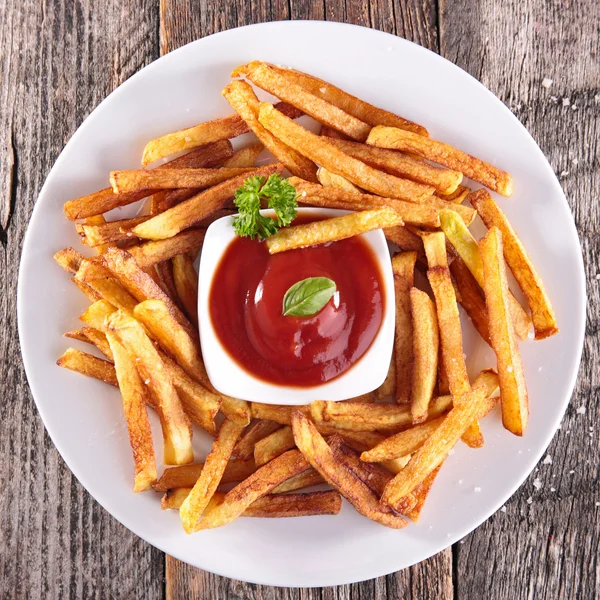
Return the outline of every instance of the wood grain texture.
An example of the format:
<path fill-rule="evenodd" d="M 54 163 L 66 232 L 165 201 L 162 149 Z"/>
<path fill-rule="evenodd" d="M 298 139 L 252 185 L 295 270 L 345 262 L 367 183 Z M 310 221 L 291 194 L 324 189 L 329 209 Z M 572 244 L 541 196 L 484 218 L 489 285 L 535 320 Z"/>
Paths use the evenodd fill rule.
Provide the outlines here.
<path fill-rule="evenodd" d="M 0 411 L 0 598 L 86 598 L 163 597 L 163 555 L 123 527 L 96 503 L 71 474 L 46 433 L 31 396 L 21 362 L 16 323 L 16 285 L 22 241 L 37 194 L 60 151 L 89 112 L 120 83 L 155 58 L 158 52 L 158 5 L 152 1 L 126 2 L 106 0 L 96 2 L 0 2 L 0 139 L 2 196 L 0 200 L 0 324 L 0 380 L 4 391 Z"/>
<path fill-rule="evenodd" d="M 572 208 L 582 244 L 587 278 L 588 302 L 587 326 L 580 378 L 564 420 L 548 451 L 554 463 L 540 465 L 508 503 L 506 513 L 498 512 L 455 548 L 455 585 L 458 598 L 478 597 L 484 589 L 488 598 L 595 598 L 600 591 L 599 541 L 600 537 L 599 498 L 600 465 L 598 432 L 600 389 L 599 327 L 600 323 L 600 166 L 598 162 L 600 131 L 600 44 L 598 32 L 598 4 L 593 0 L 578 2 L 519 0 L 486 0 L 476 3 L 465 0 L 445 2 L 440 13 L 441 53 L 482 81 L 519 117 L 541 147 L 560 180 Z M 548 90 L 540 84 L 545 77 L 554 80 Z M 533 485 L 536 478 L 542 483 L 539 490 Z M 585 415 L 576 411 L 585 406 Z"/>

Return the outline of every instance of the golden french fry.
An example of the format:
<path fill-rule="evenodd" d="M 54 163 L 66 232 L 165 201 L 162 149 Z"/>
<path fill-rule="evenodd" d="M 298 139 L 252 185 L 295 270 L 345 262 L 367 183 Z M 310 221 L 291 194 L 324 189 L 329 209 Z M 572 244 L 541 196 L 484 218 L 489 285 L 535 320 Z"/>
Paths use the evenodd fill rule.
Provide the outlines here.
<path fill-rule="evenodd" d="M 501 231 L 505 259 L 515 278 L 527 300 L 532 316 L 536 339 L 543 339 L 553 335 L 558 332 L 555 314 L 540 277 L 532 263 L 523 245 L 514 229 L 502 211 L 486 190 L 479 190 L 470 194 L 468 198 L 488 228 L 496 227 Z"/>
<path fill-rule="evenodd" d="M 453 192 L 447 193 L 438 190 L 435 195 L 446 201 L 459 204 L 463 203 L 467 196 L 471 191 L 471 189 L 463 185 L 459 185 Z"/>
<path fill-rule="evenodd" d="M 112 351 L 105 334 L 97 329 L 90 327 L 84 327 L 80 330 L 87 339 L 87 341 L 95 346 L 110 360 L 114 362 Z"/>
<path fill-rule="evenodd" d="M 155 265 L 160 262 L 172 259 L 176 256 L 197 250 L 201 247 L 204 240 L 205 231 L 200 229 L 189 229 L 165 240 L 153 241 L 148 241 L 139 245 L 133 246 L 127 250 L 135 259 L 138 264 L 141 268 L 147 268 Z"/>
<path fill-rule="evenodd" d="M 396 310 L 395 346 L 396 404 L 405 404 L 410 402 L 412 381 L 413 345 L 413 330 L 411 313 L 410 292 L 414 284 L 414 269 L 417 256 L 416 252 L 407 252 L 394 255 L 392 261 L 392 267 L 394 275 Z"/>
<path fill-rule="evenodd" d="M 413 490 L 412 495 L 415 499 L 415 507 L 404 513 L 414 522 L 418 522 L 425 502 L 437 475 L 443 463 L 435 469 L 419 484 Z"/>
<path fill-rule="evenodd" d="M 129 231 L 137 225 L 149 219 L 149 216 L 142 216 L 133 218 L 95 224 L 86 223 L 82 225 L 84 236 L 83 243 L 89 246 L 97 248 L 107 244 L 112 244 L 129 239 L 133 239 L 133 234 Z M 94 217 L 89 217 L 87 221 Z"/>
<path fill-rule="evenodd" d="M 475 419 L 489 408 L 491 410 L 495 403 L 495 399 L 488 399 L 484 388 L 474 387 L 472 391 L 466 393 L 467 398 L 460 399 L 433 433 L 413 455 L 406 467 L 388 484 L 383 494 L 381 501 L 392 508 L 398 505 L 407 494 L 413 491 L 416 486 L 424 481 L 426 477 L 442 463 L 448 453 Z"/>
<path fill-rule="evenodd" d="M 313 94 L 294 82 L 294 74 L 288 70 L 278 70 L 266 63 L 258 61 L 254 61 L 236 69 L 235 72 L 243 74 L 254 84 L 280 99 L 296 107 L 319 122 L 356 140 L 363 141 L 368 137 L 371 126 L 344 111 L 333 104 Z"/>
<path fill-rule="evenodd" d="M 326 138 L 314 134 L 275 110 L 273 106 L 267 103 L 260 103 L 259 116 L 259 122 L 274 135 L 283 142 L 311 160 L 332 172 L 342 176 L 361 188 L 382 196 L 417 202 L 423 202 L 432 195 L 434 188 L 405 179 L 402 179 L 375 169 L 341 151 Z"/>
<path fill-rule="evenodd" d="M 230 168 L 237 168 L 254 167 L 258 157 L 264 148 L 263 144 L 259 142 L 237 150 L 231 157 L 224 161 L 223 166 Z"/>
<path fill-rule="evenodd" d="M 90 327 L 100 330 L 104 329 L 105 318 L 117 310 L 115 307 L 105 300 L 99 300 L 93 304 L 79 317 L 81 321 Z"/>
<path fill-rule="evenodd" d="M 331 449 L 316 429 L 313 423 L 299 411 L 294 411 L 292 424 L 296 445 L 315 470 L 319 472 L 325 480 L 342 494 L 356 509 L 360 513 L 370 519 L 392 528 L 403 528 L 406 524 L 406 520 L 387 511 L 383 508 L 374 492 L 352 471 L 346 468 L 335 456 Z"/>
<path fill-rule="evenodd" d="M 360 193 L 360 189 L 344 177 L 331 172 L 323 167 L 319 167 L 317 171 L 317 179 L 323 186 L 331 188 L 336 188 L 350 192 L 356 193 Z"/>
<path fill-rule="evenodd" d="M 408 252 L 415 252 L 420 261 L 425 259 L 423 243 L 420 237 L 407 229 L 405 226 L 397 226 L 395 227 L 385 228 L 383 231 L 387 240 L 393 243 L 403 251 Z"/>
<path fill-rule="evenodd" d="M 72 330 L 65 333 L 62 335 L 65 337 L 88 343 L 92 343 L 81 328 L 77 330 Z"/>
<path fill-rule="evenodd" d="M 483 267 L 478 244 L 458 214 L 452 211 L 440 210 L 441 229 L 471 272 L 479 285 L 483 290 Z M 516 334 L 523 340 L 528 338 L 531 327 L 531 319 L 517 299 L 509 291 L 509 305 L 512 319 Z"/>
<path fill-rule="evenodd" d="M 151 429 L 147 414 L 146 401 L 147 391 L 136 368 L 135 363 L 115 335 L 109 333 L 105 336 L 109 344 L 114 360 L 115 369 L 122 397 L 123 407 L 133 454 L 135 471 L 134 482 L 134 492 L 140 492 L 150 489 L 157 480 L 157 475 Z"/>
<path fill-rule="evenodd" d="M 349 138 L 343 134 L 333 129 L 328 127 L 325 125 L 321 125 L 319 132 L 319 135 L 330 138 L 344 140 L 348 140 Z"/>
<path fill-rule="evenodd" d="M 277 486 L 270 492 L 273 494 L 285 493 L 310 487 L 324 483 L 324 481 L 320 474 L 311 467 L 311 468 L 303 472 L 288 479 Z"/>
<path fill-rule="evenodd" d="M 77 372 L 88 377 L 100 380 L 117 387 L 118 383 L 114 367 L 110 362 L 73 348 L 68 348 L 64 353 L 57 361 L 58 366 Z"/>
<path fill-rule="evenodd" d="M 102 226 L 106 224 L 106 220 L 103 215 L 96 215 L 87 218 L 83 220 L 82 224 L 76 224 L 76 227 L 81 239 L 82 243 L 89 245 L 89 240 L 86 234 L 85 226 Z M 96 252 L 100 255 L 104 253 L 109 246 L 109 243 L 103 243 L 101 244 L 94 244 Z"/>
<path fill-rule="evenodd" d="M 261 125 L 258 119 L 259 107 L 259 102 L 252 88 L 246 81 L 233 81 L 223 89 L 222 94 L 234 109 L 258 138 L 285 167 L 293 174 L 312 181 L 316 181 L 316 165 L 304 156 L 284 143 Z"/>
<path fill-rule="evenodd" d="M 375 399 L 376 401 L 384 399 L 390 396 L 394 396 L 396 391 L 396 374 L 395 351 L 394 349 L 386 378 L 383 384 L 375 390 Z"/>
<path fill-rule="evenodd" d="M 174 280 L 172 263 L 170 259 L 156 263 L 153 268 L 151 267 L 141 267 L 141 269 L 151 277 L 168 297 L 174 305 L 179 306 L 179 300 Z"/>
<path fill-rule="evenodd" d="M 458 189 L 463 177 L 462 173 L 450 169 L 435 167 L 398 151 L 380 148 L 347 140 L 334 139 L 330 142 L 347 154 L 371 166 L 382 170 L 390 174 L 410 179 L 419 183 L 434 187 L 437 191 L 447 194 L 453 193 Z"/>
<path fill-rule="evenodd" d="M 71 247 L 68 247 L 61 250 L 54 255 L 54 259 L 63 269 L 69 273 L 74 274 L 76 273 L 81 265 L 81 263 L 85 257 L 80 253 Z"/>
<path fill-rule="evenodd" d="M 370 211 L 363 211 L 329 219 L 280 229 L 277 233 L 267 238 L 266 242 L 269 252 L 273 254 L 297 248 L 316 245 L 341 240 L 377 229 L 403 224 L 401 218 L 393 209 L 383 208 Z"/>
<path fill-rule="evenodd" d="M 166 468 L 159 480 L 154 484 L 153 489 L 157 492 L 164 492 L 171 489 L 182 488 L 192 488 L 195 484 L 200 476 L 204 467 L 204 463 L 192 464 Z M 234 460 L 230 460 L 226 466 L 220 481 L 223 484 L 243 481 L 256 470 L 253 460 L 244 461 Z"/>
<path fill-rule="evenodd" d="M 510 318 L 506 272 L 503 255 L 502 234 L 498 228 L 492 227 L 480 243 L 484 272 L 484 288 L 489 319 L 490 342 L 497 358 L 501 393 L 502 416 L 504 427 L 516 435 L 523 435 L 526 428 L 529 416 L 528 397 L 522 363 L 517 342 L 510 324 Z"/>
<path fill-rule="evenodd" d="M 250 424 L 246 429 L 238 441 L 233 451 L 233 456 L 240 460 L 246 460 L 253 456 L 255 446 L 258 442 L 271 434 L 281 428 L 280 424 L 273 421 L 265 420 L 257 420 Z"/>
<path fill-rule="evenodd" d="M 193 226 L 223 207 L 226 202 L 234 196 L 235 192 L 244 182 L 247 177 L 245 174 L 226 181 L 200 193 L 182 202 L 141 224 L 135 227 L 132 231 L 136 236 L 148 239 L 159 240 L 171 237 L 183 230 Z M 250 173 L 254 176 L 267 176 L 274 173 L 282 173 L 284 166 L 278 163 L 255 169 Z"/>
<path fill-rule="evenodd" d="M 193 452 L 191 444 L 191 428 L 171 379 L 166 375 L 163 361 L 141 325 L 134 319 L 126 315 L 120 310 L 106 317 L 106 327 L 108 331 L 115 333 L 120 341 L 135 360 L 136 365 L 141 376 L 155 398 L 164 436 L 164 463 L 169 464 L 185 464 L 193 461 Z"/>
<path fill-rule="evenodd" d="M 427 257 L 429 267 L 427 275 L 435 297 L 442 352 L 450 389 L 452 395 L 458 397 L 464 394 L 470 390 L 470 386 L 463 351 L 461 326 L 455 292 L 450 276 L 446 251 L 445 237 L 442 232 L 424 234 L 422 237 Z"/>
<path fill-rule="evenodd" d="M 412 425 L 411 409 L 409 405 L 345 403 L 326 401 L 316 401 L 311 404 L 311 414 L 317 425 L 327 425 L 343 430 L 370 432 L 382 430 L 405 428 Z M 452 396 L 439 396 L 430 402 L 428 414 L 428 418 L 434 418 L 442 414 L 452 406 Z M 338 431 L 342 436 L 346 436 L 347 431 Z"/>
<path fill-rule="evenodd" d="M 354 192 L 334 186 L 329 186 L 324 182 L 322 186 L 308 182 L 296 177 L 292 177 L 288 180 L 296 189 L 299 195 L 299 201 L 304 204 L 357 211 L 362 210 L 367 210 L 390 207 L 401 216 L 404 222 L 418 226 L 439 227 L 440 222 L 437 209 L 428 203 L 417 204 L 396 199 L 384 198 L 375 195 L 362 193 L 358 190 Z"/>
<path fill-rule="evenodd" d="M 420 423 L 426 419 L 429 404 L 432 398 L 437 378 L 437 374 L 439 347 L 439 335 L 437 317 L 435 305 L 426 293 L 413 287 L 410 291 L 410 299 L 412 318 L 413 342 L 413 367 L 411 393 L 411 411 L 413 423 Z"/>
<path fill-rule="evenodd" d="M 254 447 L 254 457 L 257 467 L 261 466 L 287 451 L 295 447 L 294 437 L 290 426 L 281 428 L 262 439 L 257 442 Z"/>
<path fill-rule="evenodd" d="M 222 526 L 232 521 L 239 516 L 254 502 L 267 494 L 279 484 L 304 471 L 308 470 L 309 464 L 298 450 L 290 450 L 260 468 L 226 494 L 222 503 L 213 509 L 206 512 L 203 518 L 197 525 L 197 529 L 208 529 Z"/>
<path fill-rule="evenodd" d="M 507 197 L 511 196 L 513 192 L 513 181 L 511 175 L 487 163 L 449 145 L 408 131 L 391 127 L 379 126 L 371 130 L 367 143 L 374 146 L 410 152 L 454 170 L 460 171 L 466 176 Z"/>
<path fill-rule="evenodd" d="M 173 276 L 178 297 L 188 318 L 198 327 L 198 276 L 192 260 L 188 254 L 179 254 L 172 258 L 173 270 Z"/>
<path fill-rule="evenodd" d="M 66 217 L 71 220 L 77 220 L 104 213 L 115 208 L 130 204 L 151 194 L 151 191 L 144 190 L 133 193 L 114 194 L 112 186 L 89 195 L 65 203 L 64 210 Z M 157 168 L 198 168 L 211 166 L 215 158 L 222 159 L 232 153 L 231 143 L 227 140 L 223 140 L 217 145 L 205 146 L 173 160 Z"/>
<path fill-rule="evenodd" d="M 427 136 L 427 130 L 423 127 L 385 110 L 376 107 L 340 89 L 325 81 L 308 74 L 274 65 L 269 65 L 277 72 L 284 73 L 289 80 L 294 82 L 318 97 L 341 109 L 360 120 L 371 125 L 387 125 L 393 127 L 398 127 Z M 232 75 L 243 74 L 243 67 L 239 67 Z"/>
<path fill-rule="evenodd" d="M 170 133 L 149 142 L 144 149 L 142 160 L 143 167 L 160 159 L 188 149 L 230 139 L 249 132 L 248 126 L 237 114 L 200 124 L 193 127 Z M 284 103 L 278 103 L 275 107 L 293 118 L 299 117 L 302 112 Z"/>
<path fill-rule="evenodd" d="M 456 214 L 467 226 L 472 224 L 478 213 L 475 210 L 468 206 L 453 202 L 447 201 L 435 195 L 434 194 L 429 202 L 435 207 L 440 217 L 442 211 L 449 211 Z"/>
<path fill-rule="evenodd" d="M 234 447 L 244 428 L 226 419 L 223 423 L 213 444 L 211 450 L 206 459 L 200 476 L 194 485 L 190 493 L 181 506 L 180 513 L 182 524 L 186 533 L 192 533 L 195 529 L 210 500 L 220 483 L 226 466 L 231 456 Z"/>

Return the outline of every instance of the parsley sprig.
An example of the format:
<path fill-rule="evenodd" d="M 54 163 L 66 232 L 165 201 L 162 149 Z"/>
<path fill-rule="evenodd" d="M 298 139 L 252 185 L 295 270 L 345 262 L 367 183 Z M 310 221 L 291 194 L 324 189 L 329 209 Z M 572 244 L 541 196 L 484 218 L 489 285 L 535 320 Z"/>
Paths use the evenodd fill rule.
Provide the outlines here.
<path fill-rule="evenodd" d="M 249 177 L 235 193 L 234 202 L 238 209 L 238 213 L 233 220 L 234 229 L 239 236 L 244 237 L 256 238 L 263 240 L 277 232 L 279 228 L 290 225 L 297 213 L 297 192 L 287 179 L 283 179 L 277 174 L 272 174 L 268 178 L 256 176 Z M 268 208 L 275 210 L 276 219 L 260 215 L 261 200 L 266 200 Z"/>

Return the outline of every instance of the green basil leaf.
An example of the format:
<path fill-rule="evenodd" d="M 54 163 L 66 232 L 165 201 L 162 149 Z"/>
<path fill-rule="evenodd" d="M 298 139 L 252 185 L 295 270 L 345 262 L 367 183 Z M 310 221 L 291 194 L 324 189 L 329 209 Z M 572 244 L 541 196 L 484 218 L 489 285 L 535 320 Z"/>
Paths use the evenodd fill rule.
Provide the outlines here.
<path fill-rule="evenodd" d="M 335 282 L 328 278 L 324 277 L 310 277 L 296 283 L 289 288 L 284 296 L 283 303 L 283 316 L 312 316 L 320 312 L 335 293 L 337 288 Z"/>

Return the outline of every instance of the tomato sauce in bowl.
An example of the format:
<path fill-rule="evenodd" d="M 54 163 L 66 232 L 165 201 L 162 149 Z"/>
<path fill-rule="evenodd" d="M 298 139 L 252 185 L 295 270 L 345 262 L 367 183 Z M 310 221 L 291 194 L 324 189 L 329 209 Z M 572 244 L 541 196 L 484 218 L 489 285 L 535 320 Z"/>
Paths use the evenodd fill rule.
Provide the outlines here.
<path fill-rule="evenodd" d="M 327 244 L 270 255 L 264 243 L 246 238 L 236 238 L 227 247 L 215 271 L 209 294 L 209 313 L 217 337 L 227 352 L 244 370 L 263 381 L 284 386 L 311 387 L 330 381 L 350 369 L 366 352 L 377 335 L 383 319 L 385 298 L 383 278 L 376 257 L 367 242 L 359 236 Z M 307 317 L 284 316 L 282 308 L 285 293 L 293 284 L 310 277 L 326 277 L 336 282 L 337 292 L 317 314 Z"/>

